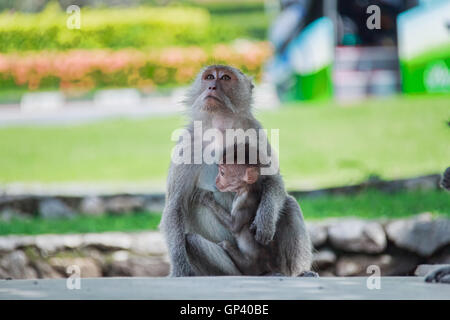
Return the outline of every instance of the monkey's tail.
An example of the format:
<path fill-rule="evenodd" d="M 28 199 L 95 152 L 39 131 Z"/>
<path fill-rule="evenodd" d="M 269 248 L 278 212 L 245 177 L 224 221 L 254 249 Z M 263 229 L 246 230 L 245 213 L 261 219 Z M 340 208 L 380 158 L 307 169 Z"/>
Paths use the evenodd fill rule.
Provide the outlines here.
<path fill-rule="evenodd" d="M 450 167 L 448 167 L 443 174 L 441 181 L 441 187 L 445 189 L 446 190 L 450 190 Z"/>

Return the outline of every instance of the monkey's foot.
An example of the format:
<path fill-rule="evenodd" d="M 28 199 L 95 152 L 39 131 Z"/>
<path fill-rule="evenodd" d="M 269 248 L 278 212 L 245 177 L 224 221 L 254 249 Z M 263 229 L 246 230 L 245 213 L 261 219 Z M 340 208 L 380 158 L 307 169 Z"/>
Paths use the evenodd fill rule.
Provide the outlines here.
<path fill-rule="evenodd" d="M 450 284 L 450 265 L 448 265 L 429 272 L 425 277 L 425 282 L 430 282 L 445 283 Z"/>
<path fill-rule="evenodd" d="M 306 271 L 302 272 L 299 276 L 300 277 L 319 277 L 318 273 L 311 271 Z"/>

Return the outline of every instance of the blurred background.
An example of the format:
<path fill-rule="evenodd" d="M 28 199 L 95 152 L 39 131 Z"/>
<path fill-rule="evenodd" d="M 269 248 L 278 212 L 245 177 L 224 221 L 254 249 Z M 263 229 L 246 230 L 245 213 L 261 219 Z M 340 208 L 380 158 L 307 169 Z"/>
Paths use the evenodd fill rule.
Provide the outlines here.
<path fill-rule="evenodd" d="M 386 275 L 407 275 L 422 262 L 450 263 L 450 196 L 438 186 L 440 175 L 450 163 L 450 2 L 443 0 L 344 0 L 179 0 L 0 0 L 0 278 L 65 277 L 65 268 L 73 263 L 82 266 L 83 276 L 146 275 L 166 275 L 168 266 L 164 244 L 156 231 L 164 204 L 165 181 L 173 143 L 170 138 L 173 131 L 184 125 L 182 100 L 187 88 L 201 67 L 213 63 L 233 65 L 255 78 L 255 115 L 267 129 L 280 129 L 280 167 L 288 190 L 298 198 L 318 249 L 315 266 L 324 275 L 365 275 L 365 264 L 379 264 Z M 413 233 L 410 242 L 399 238 L 396 226 L 389 228 L 386 221 L 401 223 Z M 330 218 L 342 218 L 344 225 L 329 224 Z M 345 238 L 348 222 L 355 238 Z M 379 230 L 372 238 L 366 228 Z M 377 226 L 367 225 L 367 219 L 375 219 Z M 350 243 L 362 242 L 356 249 Z"/>

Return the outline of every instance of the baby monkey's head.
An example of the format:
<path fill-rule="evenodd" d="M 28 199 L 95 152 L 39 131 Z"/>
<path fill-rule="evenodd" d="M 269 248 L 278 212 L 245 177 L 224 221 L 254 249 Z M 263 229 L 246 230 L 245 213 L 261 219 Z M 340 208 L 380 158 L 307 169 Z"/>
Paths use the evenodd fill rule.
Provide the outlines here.
<path fill-rule="evenodd" d="M 224 152 L 222 164 L 219 164 L 218 169 L 218 174 L 216 178 L 216 186 L 219 191 L 224 192 L 240 192 L 248 190 L 251 185 L 257 182 L 260 173 L 259 162 L 256 154 L 256 163 L 253 164 L 249 161 L 251 149 L 248 144 L 245 144 L 244 148 L 242 149 L 245 153 L 242 161 L 238 161 L 239 155 L 239 147 L 235 145 L 233 146 L 234 152 L 233 161 L 227 161 L 227 154 Z"/>
<path fill-rule="evenodd" d="M 259 175 L 259 171 L 257 167 L 254 167 L 243 164 L 219 164 L 219 172 L 216 178 L 216 186 L 219 191 L 224 192 L 238 192 L 242 191 L 247 190 L 249 185 L 254 184 L 258 179 Z"/>

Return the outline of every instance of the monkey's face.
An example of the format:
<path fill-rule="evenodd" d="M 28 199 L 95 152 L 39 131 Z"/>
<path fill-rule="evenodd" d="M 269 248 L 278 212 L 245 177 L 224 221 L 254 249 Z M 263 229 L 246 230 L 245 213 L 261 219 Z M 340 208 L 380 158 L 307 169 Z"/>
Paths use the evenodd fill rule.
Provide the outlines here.
<path fill-rule="evenodd" d="M 242 188 L 245 184 L 243 179 L 245 171 L 245 167 L 241 165 L 237 165 L 231 164 L 227 165 L 219 164 L 219 170 L 218 174 L 216 178 L 216 186 L 219 191 L 224 192 L 235 192 Z"/>
<path fill-rule="evenodd" d="M 220 164 L 218 174 L 216 178 L 216 186 L 219 191 L 224 192 L 237 192 L 256 182 L 259 174 L 256 168 L 252 167 L 247 167 L 246 165 L 236 164 Z"/>
<path fill-rule="evenodd" d="M 199 111 L 211 113 L 234 113 L 239 112 L 242 108 L 249 109 L 251 101 L 251 92 L 253 86 L 248 78 L 238 70 L 227 66 L 210 66 L 200 73 L 191 90 L 191 99 L 194 101 L 187 101 L 192 103 L 193 108 Z"/>
<path fill-rule="evenodd" d="M 202 96 L 204 108 L 207 111 L 232 111 L 232 104 L 229 97 L 232 96 L 232 90 L 239 85 L 238 79 L 234 73 L 227 69 L 218 67 L 206 69 L 202 76 L 202 84 L 201 88 L 203 92 Z"/>

